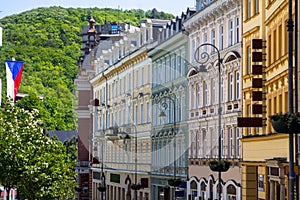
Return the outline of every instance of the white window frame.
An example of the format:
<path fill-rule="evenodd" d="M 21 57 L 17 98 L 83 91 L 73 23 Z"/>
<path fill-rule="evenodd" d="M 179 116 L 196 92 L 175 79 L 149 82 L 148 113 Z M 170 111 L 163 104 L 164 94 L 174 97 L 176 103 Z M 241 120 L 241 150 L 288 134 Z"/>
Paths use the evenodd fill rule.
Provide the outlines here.
<path fill-rule="evenodd" d="M 235 135 L 236 139 L 235 137 L 236 141 L 235 147 L 236 151 L 235 149 L 236 153 L 235 151 L 236 155 L 236 158 L 240 158 L 241 156 L 241 140 L 240 142 L 241 136 L 241 132 L 239 128 L 236 128 L 235 132 L 236 136 Z"/>
<path fill-rule="evenodd" d="M 239 23 L 240 25 L 239 18 L 238 16 L 235 20 L 236 24 L 235 25 L 235 43 L 238 43 L 240 39 L 240 30 Z"/>
<path fill-rule="evenodd" d="M 211 44 L 215 45 L 215 34 L 216 36 L 215 31 L 213 28 L 211 31 Z M 215 48 L 212 47 L 211 49 L 211 53 L 214 53 L 215 52 Z"/>
<path fill-rule="evenodd" d="M 229 81 L 228 79 L 229 83 L 229 86 L 228 91 L 229 91 L 228 93 L 229 97 L 229 101 L 233 101 L 234 99 L 234 77 L 233 73 L 229 73 L 229 78 L 228 76 Z"/>
<path fill-rule="evenodd" d="M 235 73 L 235 96 L 236 100 L 239 100 L 240 98 L 240 73 L 241 72 L 237 71 Z"/>
<path fill-rule="evenodd" d="M 144 105 L 142 102 L 140 105 L 140 124 L 143 124 L 144 122 Z"/>
<path fill-rule="evenodd" d="M 233 45 L 233 20 L 229 20 L 228 23 L 228 47 L 232 45 Z"/>
<path fill-rule="evenodd" d="M 222 50 L 224 47 L 224 30 L 223 25 L 220 25 L 219 28 L 219 50 Z"/>

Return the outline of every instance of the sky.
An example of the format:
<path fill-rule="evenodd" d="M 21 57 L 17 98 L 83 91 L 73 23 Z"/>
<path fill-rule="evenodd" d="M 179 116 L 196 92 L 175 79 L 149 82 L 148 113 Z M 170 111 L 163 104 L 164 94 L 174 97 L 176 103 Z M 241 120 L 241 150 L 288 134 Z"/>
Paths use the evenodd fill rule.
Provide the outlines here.
<path fill-rule="evenodd" d="M 164 12 L 173 14 L 175 16 L 180 16 L 182 12 L 187 10 L 188 7 L 194 7 L 196 0 L 0 0 L 0 19 L 6 16 L 14 14 L 18 14 L 22 12 L 36 8 L 41 7 L 59 6 L 67 8 L 71 7 L 76 8 L 80 7 L 87 8 L 92 8 L 96 7 L 101 8 L 111 8 L 118 9 L 118 7 L 123 10 L 130 9 L 141 9 L 145 11 L 155 8 L 159 11 L 163 11 Z"/>

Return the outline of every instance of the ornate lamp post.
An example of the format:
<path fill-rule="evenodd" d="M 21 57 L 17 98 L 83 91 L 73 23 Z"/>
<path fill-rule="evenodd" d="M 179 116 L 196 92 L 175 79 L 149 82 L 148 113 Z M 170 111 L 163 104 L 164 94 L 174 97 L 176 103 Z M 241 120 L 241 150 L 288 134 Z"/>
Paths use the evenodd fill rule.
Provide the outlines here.
<path fill-rule="evenodd" d="M 135 165 L 134 180 L 134 184 L 131 184 L 131 189 L 134 190 L 135 200 L 138 200 L 138 194 L 137 196 L 138 192 L 137 191 L 141 189 L 141 183 L 140 185 L 137 181 L 137 141 L 138 143 L 137 137 L 138 139 L 137 134 L 137 128 L 135 124 L 131 124 L 130 126 L 134 127 L 135 135 L 134 140 L 135 138 Z M 126 140 L 131 138 L 130 137 L 127 132 L 126 134 L 126 135 L 124 139 Z M 139 93 L 137 98 L 142 97 L 145 95 L 143 93 Z M 127 96 L 131 96 L 130 94 Z"/>
<path fill-rule="evenodd" d="M 222 151 L 221 130 L 221 116 L 222 112 L 221 101 L 221 68 L 222 58 L 221 60 L 219 49 L 214 45 L 209 43 L 205 43 L 197 47 L 197 48 L 194 55 L 196 62 L 200 64 L 200 68 L 194 67 L 193 68 L 198 72 L 207 72 L 207 70 L 203 64 L 207 63 L 210 58 L 210 54 L 208 52 L 204 51 L 203 50 L 200 54 L 200 48 L 207 46 L 209 46 L 215 49 L 217 53 L 218 69 L 218 88 L 219 92 L 218 101 L 218 161 L 216 165 L 214 167 L 212 162 L 210 163 L 210 167 L 212 171 L 217 171 L 218 173 L 218 181 L 219 179 L 218 186 L 218 199 L 221 200 L 221 173 L 227 171 L 229 167 L 229 164 L 223 161 L 222 163 Z"/>
<path fill-rule="evenodd" d="M 288 21 L 287 25 L 288 37 L 288 96 L 289 110 L 288 110 L 290 114 L 293 113 L 293 29 L 294 25 L 292 15 L 292 0 L 289 0 L 288 5 Z M 294 140 L 294 136 L 292 132 L 290 132 L 289 135 L 289 187 L 289 199 L 294 199 L 294 183 L 295 179 L 294 166 L 294 144 L 293 146 Z M 299 13 L 295 13 L 296 16 Z"/>
<path fill-rule="evenodd" d="M 130 181 L 130 188 L 135 191 L 134 192 L 135 198 L 133 199 L 137 200 L 138 199 L 137 196 L 137 191 L 141 189 L 141 185 L 138 183 L 137 182 L 137 129 L 136 125 L 133 124 L 130 126 L 134 127 L 135 131 L 135 139 L 134 137 L 135 141 L 135 165 L 134 180 L 134 184 L 131 184 L 131 180 L 128 175 L 128 178 L 126 180 Z M 131 139 L 129 135 L 129 134 L 124 132 L 126 135 L 124 139 L 124 140 L 128 140 Z"/>
<path fill-rule="evenodd" d="M 135 200 L 138 200 L 137 195 L 137 191 L 140 190 L 141 186 L 141 185 L 137 183 L 137 129 L 136 125 L 133 124 L 132 126 L 135 128 L 135 169 L 134 180 L 135 180 L 134 184 L 131 185 L 131 189 L 133 189 L 135 193 Z"/>
<path fill-rule="evenodd" d="M 176 109 L 175 111 L 176 105 L 176 98 L 175 94 L 172 93 L 172 97 L 170 96 L 164 96 L 159 99 L 158 102 L 163 108 L 163 109 L 160 114 L 159 117 L 164 120 L 166 117 L 165 109 L 166 111 L 169 105 L 166 101 L 167 100 L 169 100 L 173 105 L 173 114 L 174 118 L 173 119 L 173 123 L 172 132 L 174 137 L 173 140 L 173 145 L 174 149 L 173 151 L 174 163 L 174 167 L 173 180 L 169 180 L 169 184 L 174 187 L 173 190 L 173 198 L 174 200 L 176 199 L 175 194 L 176 185 L 177 187 L 180 183 L 181 182 L 176 179 L 176 130 Z"/>
<path fill-rule="evenodd" d="M 96 140 L 99 141 L 101 141 L 101 169 L 100 182 L 100 186 L 96 188 L 101 192 L 101 200 L 104 200 L 104 194 L 106 190 L 105 176 L 104 173 L 104 147 L 103 142 L 105 133 L 105 129 L 102 130 L 102 135 L 100 135 L 100 138 Z M 96 125 L 95 131 L 97 131 L 98 127 L 97 128 L 98 114 L 98 109 L 97 107 L 101 105 L 98 99 L 94 99 L 94 103 L 93 103 L 95 107 L 95 127 Z M 103 106 L 105 106 L 105 112 L 107 111 L 108 105 L 104 104 L 101 104 Z M 102 117 L 102 124 L 104 123 Z M 100 158 L 100 155 L 99 156 Z"/>

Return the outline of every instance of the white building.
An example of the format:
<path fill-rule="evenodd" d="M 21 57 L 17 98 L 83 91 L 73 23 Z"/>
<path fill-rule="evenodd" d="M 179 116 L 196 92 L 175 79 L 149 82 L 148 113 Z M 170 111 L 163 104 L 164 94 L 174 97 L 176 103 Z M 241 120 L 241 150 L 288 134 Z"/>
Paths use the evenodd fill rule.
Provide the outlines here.
<path fill-rule="evenodd" d="M 214 160 L 218 160 L 219 152 L 219 136 L 221 140 L 221 157 L 231 163 L 228 171 L 221 174 L 221 184 L 222 188 L 220 196 L 224 199 L 241 199 L 241 168 L 239 163 L 241 159 L 241 144 L 240 140 L 242 133 L 237 126 L 237 117 L 241 115 L 242 106 L 241 95 L 242 84 L 241 77 L 241 52 L 242 6 L 240 0 L 197 0 L 197 13 L 187 20 L 183 24 L 189 33 L 190 55 L 189 59 L 191 64 L 187 77 L 189 81 L 189 147 L 189 179 L 187 185 L 188 199 L 217 199 L 219 196 L 218 190 L 219 178 L 219 173 L 211 170 L 209 166 L 210 161 Z M 199 68 L 202 63 L 208 72 L 198 72 L 194 67 Z M 220 71 L 218 67 L 218 52 L 219 50 L 221 64 Z M 219 102 L 221 109 L 221 118 L 218 116 Z M 221 121 L 221 128 L 219 132 L 219 124 Z"/>
<path fill-rule="evenodd" d="M 95 77 L 90 81 L 93 87 L 93 98 L 99 100 L 99 106 L 94 107 L 93 128 L 93 157 L 100 163 L 94 163 L 92 167 L 93 178 L 92 185 L 92 199 L 101 199 L 104 192 L 99 191 L 99 187 L 105 185 L 106 187 L 105 193 L 106 199 L 126 199 L 130 200 L 136 197 L 139 199 L 150 199 L 151 146 L 151 92 L 152 64 L 150 59 L 147 54 L 148 50 L 157 39 L 155 33 L 167 22 L 162 20 L 145 20 L 140 23 L 140 26 L 131 31 L 119 40 L 114 42 L 111 48 L 97 52 L 95 61 L 96 71 Z M 140 188 L 135 192 L 133 186 L 137 184 Z M 105 184 L 104 182 L 103 175 L 105 178 Z"/>
<path fill-rule="evenodd" d="M 182 15 L 174 20 L 171 20 L 165 28 L 161 30 L 159 44 L 147 53 L 152 60 L 152 120 L 152 160 L 151 183 L 151 194 L 152 200 L 164 200 L 175 199 L 184 199 L 186 192 L 185 183 L 187 179 L 187 166 L 188 140 L 187 117 L 188 94 L 187 89 L 187 81 L 186 77 L 188 66 L 188 37 L 181 24 L 188 18 L 195 13 L 195 9 L 189 8 L 186 13 L 182 13 Z M 182 181 L 176 187 L 170 182 L 175 179 Z M 159 117 L 165 112 L 165 120 Z"/>

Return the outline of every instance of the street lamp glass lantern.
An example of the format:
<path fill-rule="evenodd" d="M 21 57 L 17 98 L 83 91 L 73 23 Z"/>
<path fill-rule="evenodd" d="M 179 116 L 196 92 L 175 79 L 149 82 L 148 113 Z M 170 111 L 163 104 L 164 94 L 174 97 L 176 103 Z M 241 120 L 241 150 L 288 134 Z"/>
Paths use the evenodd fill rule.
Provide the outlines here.
<path fill-rule="evenodd" d="M 199 73 L 204 72 L 208 72 L 208 71 L 205 65 L 200 65 L 198 68 L 198 72 L 201 72 Z"/>
<path fill-rule="evenodd" d="M 165 111 L 161 111 L 159 116 L 162 121 L 164 121 L 166 119 L 166 115 Z"/>

